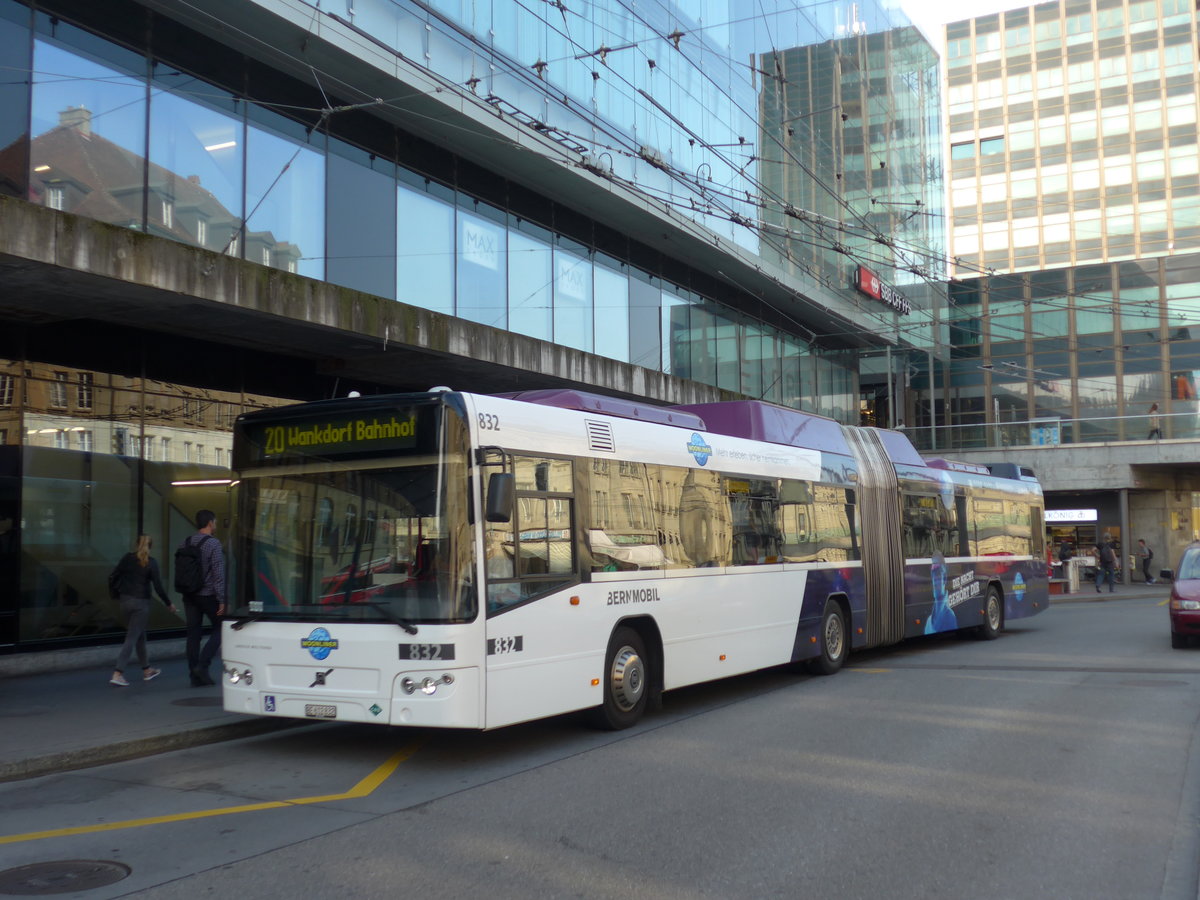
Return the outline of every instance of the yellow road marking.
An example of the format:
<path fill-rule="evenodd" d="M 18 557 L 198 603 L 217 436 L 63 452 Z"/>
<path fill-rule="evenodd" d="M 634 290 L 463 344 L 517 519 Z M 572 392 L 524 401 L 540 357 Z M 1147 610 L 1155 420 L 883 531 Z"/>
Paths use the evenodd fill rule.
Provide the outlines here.
<path fill-rule="evenodd" d="M 869 668 L 863 667 L 851 666 L 846 668 L 848 671 L 872 674 L 890 673 L 891 670 L 887 668 Z"/>
<path fill-rule="evenodd" d="M 50 838 L 119 830 L 227 815 L 360 798 L 370 795 L 396 770 L 400 764 L 412 756 L 420 747 L 421 742 L 414 742 L 395 753 L 386 761 L 345 793 L 265 802 L 184 813 L 28 833 L 0 837 L 0 845 Z"/>
<path fill-rule="evenodd" d="M 1159 606 L 1167 605 L 1170 601 L 1170 600 L 1169 596 L 1168 598 L 1162 601 L 1157 604 Z"/>

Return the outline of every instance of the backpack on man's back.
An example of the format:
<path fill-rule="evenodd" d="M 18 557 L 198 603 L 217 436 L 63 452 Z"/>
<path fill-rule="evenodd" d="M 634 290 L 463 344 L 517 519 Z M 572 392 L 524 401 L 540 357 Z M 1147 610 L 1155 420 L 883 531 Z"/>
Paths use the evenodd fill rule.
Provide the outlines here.
<path fill-rule="evenodd" d="M 192 542 L 190 538 L 176 550 L 174 560 L 174 589 L 183 595 L 199 595 L 205 588 L 205 575 L 202 548 L 205 542 L 210 539 L 212 535 L 205 535 L 201 540 Z"/>

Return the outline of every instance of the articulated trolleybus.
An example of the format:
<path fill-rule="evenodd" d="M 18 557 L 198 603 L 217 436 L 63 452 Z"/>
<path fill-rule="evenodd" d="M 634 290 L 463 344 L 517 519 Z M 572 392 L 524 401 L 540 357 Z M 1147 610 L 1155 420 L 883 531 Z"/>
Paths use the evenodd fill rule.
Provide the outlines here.
<path fill-rule="evenodd" d="M 237 421 L 233 452 L 239 484 L 234 539 L 236 611 L 224 624 L 224 704 L 226 710 L 259 715 L 420 726 L 489 729 L 586 708 L 607 728 L 630 727 L 670 689 L 789 663 L 832 675 L 854 650 L 896 643 L 911 636 L 958 630 L 993 639 L 1007 620 L 1034 614 L 1048 606 L 1042 492 L 1028 471 L 923 459 L 900 432 L 854 427 L 754 400 L 665 408 L 564 390 L 487 397 L 439 389 L 425 393 L 323 401 L 247 414 Z"/>

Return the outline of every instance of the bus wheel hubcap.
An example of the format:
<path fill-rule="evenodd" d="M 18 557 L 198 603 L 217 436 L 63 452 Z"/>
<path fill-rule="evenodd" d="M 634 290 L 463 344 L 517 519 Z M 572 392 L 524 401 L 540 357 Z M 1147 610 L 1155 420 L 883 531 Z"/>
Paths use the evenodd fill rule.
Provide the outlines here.
<path fill-rule="evenodd" d="M 637 704 L 643 691 L 645 675 L 642 660 L 635 650 L 628 646 L 624 646 L 617 653 L 614 659 L 610 679 L 612 697 L 618 706 L 625 711 L 633 709 Z"/>
<path fill-rule="evenodd" d="M 1000 611 L 999 602 L 994 593 L 989 595 L 988 601 L 987 612 L 989 624 L 994 630 L 1000 628 Z"/>
<path fill-rule="evenodd" d="M 824 633 L 826 652 L 830 658 L 836 659 L 841 656 L 843 644 L 843 631 L 840 617 L 836 615 L 830 615 L 826 621 Z"/>

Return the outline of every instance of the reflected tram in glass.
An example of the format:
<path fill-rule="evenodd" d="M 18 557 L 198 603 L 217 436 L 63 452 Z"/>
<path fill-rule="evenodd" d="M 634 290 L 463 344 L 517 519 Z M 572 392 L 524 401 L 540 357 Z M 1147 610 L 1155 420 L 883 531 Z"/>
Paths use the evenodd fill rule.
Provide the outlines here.
<path fill-rule="evenodd" d="M 223 625 L 223 696 L 226 710 L 257 715 L 418 726 L 489 729 L 581 709 L 609 728 L 630 727 L 670 689 L 795 662 L 823 675 L 837 672 L 850 653 L 926 634 L 959 630 L 994 639 L 1008 620 L 1034 615 L 1049 605 L 1041 489 L 1029 471 L 923 459 L 901 432 L 855 427 L 755 400 L 667 408 L 564 390 L 488 396 L 439 389 L 423 393 L 322 401 L 246 414 L 235 425 L 234 611 Z"/>

